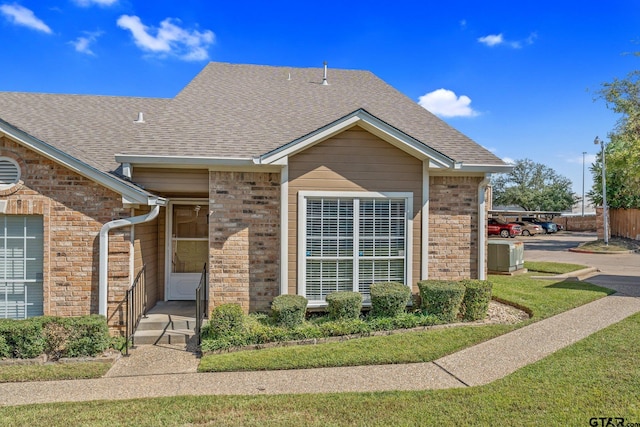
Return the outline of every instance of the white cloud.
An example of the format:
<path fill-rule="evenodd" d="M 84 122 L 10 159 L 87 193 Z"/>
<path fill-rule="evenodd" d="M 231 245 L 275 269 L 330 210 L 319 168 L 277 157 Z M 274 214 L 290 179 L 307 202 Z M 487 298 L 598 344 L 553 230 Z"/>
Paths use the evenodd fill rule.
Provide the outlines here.
<path fill-rule="evenodd" d="M 498 34 L 496 35 L 489 35 L 482 37 L 478 38 L 478 42 L 479 42 L 488 46 L 491 47 L 504 43 L 503 35 L 502 34 Z"/>
<path fill-rule="evenodd" d="M 81 36 L 74 40 L 68 43 L 72 44 L 77 52 L 84 53 L 90 55 L 96 55 L 91 49 L 90 45 L 94 43 L 101 34 L 102 36 L 102 32 L 97 31 L 95 32 L 84 32 L 85 36 Z"/>
<path fill-rule="evenodd" d="M 479 114 L 470 107 L 471 100 L 469 97 L 462 95 L 459 98 L 453 91 L 441 88 L 420 97 L 419 98 L 418 104 L 434 114 L 444 117 L 472 117 Z"/>
<path fill-rule="evenodd" d="M 509 157 L 505 157 L 501 159 L 503 160 L 502 161 L 513 166 L 516 162 L 517 161 Z"/>
<path fill-rule="evenodd" d="M 33 11 L 17 4 L 10 5 L 8 4 L 0 5 L 0 12 L 11 21 L 15 24 L 25 26 L 29 28 L 49 34 L 53 33 L 52 32 L 51 28 L 40 19 L 36 17 Z"/>
<path fill-rule="evenodd" d="M 465 29 L 467 27 L 467 23 L 466 19 L 463 19 L 459 21 L 459 24 L 462 29 Z"/>
<path fill-rule="evenodd" d="M 522 48 L 523 44 L 528 45 L 532 45 L 537 37 L 537 33 L 533 32 L 526 39 L 518 41 L 513 41 L 505 39 L 502 33 L 498 34 L 494 34 L 485 36 L 477 39 L 478 42 L 487 46 L 492 47 L 496 46 L 503 45 L 510 47 L 514 49 L 518 49 Z"/>
<path fill-rule="evenodd" d="M 84 7 L 88 7 L 92 5 L 105 6 L 110 6 L 118 2 L 118 0 L 74 0 L 74 4 L 75 3 L 79 6 Z"/>
<path fill-rule="evenodd" d="M 140 18 L 136 16 L 121 15 L 116 24 L 121 28 L 131 31 L 135 44 L 143 50 L 162 55 L 174 55 L 184 60 L 191 61 L 199 61 L 208 59 L 207 48 L 215 42 L 215 34 L 209 30 L 201 31 L 184 29 L 178 26 L 179 20 L 168 18 L 161 22 L 159 29 L 149 28 L 141 22 Z"/>

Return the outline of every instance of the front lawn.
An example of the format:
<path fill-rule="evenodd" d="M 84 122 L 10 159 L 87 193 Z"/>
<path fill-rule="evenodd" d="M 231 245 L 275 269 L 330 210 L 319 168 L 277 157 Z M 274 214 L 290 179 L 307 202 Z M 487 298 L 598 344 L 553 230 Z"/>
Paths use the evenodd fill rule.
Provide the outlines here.
<path fill-rule="evenodd" d="M 341 426 L 436 425 L 440 426 L 479 425 L 590 425 L 590 418 L 607 417 L 623 417 L 626 425 L 640 422 L 640 407 L 636 393 L 640 388 L 640 364 L 636 363 L 640 350 L 640 314 L 636 314 L 546 358 L 489 385 L 469 388 L 412 392 L 391 392 L 258 396 L 189 396 L 131 400 L 35 405 L 0 408 L 0 420 L 11 426 L 61 426 L 76 425 L 109 426 L 131 425 L 142 426 L 220 425 L 231 426 Z"/>
<path fill-rule="evenodd" d="M 537 321 L 590 302 L 614 292 L 613 291 L 583 282 L 555 282 L 547 280 L 536 280 L 527 275 L 520 276 L 490 276 L 490 280 L 493 284 L 493 296 L 501 300 L 512 302 L 530 311 L 533 316 L 530 320 L 519 325 L 462 326 L 454 328 L 429 330 L 398 335 L 370 337 L 329 344 L 272 348 L 253 351 L 206 355 L 201 360 L 199 368 L 200 372 L 286 369 L 422 362 L 435 360 L 446 355 L 502 334 L 533 321 Z"/>
<path fill-rule="evenodd" d="M 84 362 L 71 363 L 38 365 L 24 365 L 0 366 L 0 382 L 18 382 L 80 379 L 101 378 L 111 367 L 112 363 Z"/>

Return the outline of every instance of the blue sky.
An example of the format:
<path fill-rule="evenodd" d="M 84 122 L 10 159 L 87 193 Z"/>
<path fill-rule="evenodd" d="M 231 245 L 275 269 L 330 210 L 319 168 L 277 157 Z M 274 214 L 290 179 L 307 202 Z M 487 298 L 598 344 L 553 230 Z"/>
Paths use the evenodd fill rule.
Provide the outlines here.
<path fill-rule="evenodd" d="M 587 152 L 587 190 L 592 186 L 588 166 L 598 148 L 593 143 L 595 136 L 605 137 L 618 119 L 601 101 L 593 101 L 602 83 L 627 74 L 640 65 L 640 58 L 625 53 L 640 51 L 640 1 L 612 0 L 605 2 L 563 1 L 403 1 L 228 1 L 49 0 L 0 0 L 0 91 L 10 91 L 164 97 L 172 97 L 210 61 L 319 68 L 326 59 L 330 67 L 369 70 L 503 159 L 529 158 L 549 166 L 573 181 L 575 193 L 582 193 L 582 152 Z"/>

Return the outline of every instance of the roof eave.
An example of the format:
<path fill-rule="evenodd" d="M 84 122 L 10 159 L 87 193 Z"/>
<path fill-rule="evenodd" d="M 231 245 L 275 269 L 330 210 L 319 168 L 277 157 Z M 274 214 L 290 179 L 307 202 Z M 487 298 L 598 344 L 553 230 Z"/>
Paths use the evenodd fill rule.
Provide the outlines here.
<path fill-rule="evenodd" d="M 512 171 L 514 167 L 513 165 L 503 164 L 502 165 L 496 164 L 470 164 L 460 163 L 456 165 L 455 169 L 459 170 L 462 172 L 468 172 L 491 173 L 508 173 Z"/>

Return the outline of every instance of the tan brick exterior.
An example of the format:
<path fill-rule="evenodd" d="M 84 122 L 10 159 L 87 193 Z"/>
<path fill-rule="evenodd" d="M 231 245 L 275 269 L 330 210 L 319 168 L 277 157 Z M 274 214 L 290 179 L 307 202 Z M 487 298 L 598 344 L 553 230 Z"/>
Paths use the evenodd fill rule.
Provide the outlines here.
<path fill-rule="evenodd" d="M 245 312 L 269 310 L 271 301 L 278 293 L 279 288 L 280 222 L 280 175 L 271 173 L 228 172 L 210 172 L 210 231 L 209 304 L 211 309 L 223 303 L 231 302 L 241 304 Z"/>
<path fill-rule="evenodd" d="M 0 192 L 0 200 L 7 201 L 6 215 L 42 215 L 44 228 L 44 254 L 43 265 L 44 313 L 48 315 L 65 316 L 76 316 L 98 312 L 98 264 L 99 232 L 103 224 L 114 219 L 129 216 L 129 210 L 122 206 L 120 195 L 6 138 L 0 137 L 0 156 L 10 157 L 18 162 L 21 170 L 21 183 L 14 188 Z M 110 322 L 113 326 L 123 319 L 117 307 L 130 283 L 130 231 L 126 228 L 110 232 L 109 304 Z"/>
<path fill-rule="evenodd" d="M 455 280 L 478 277 L 478 186 L 482 179 L 480 177 L 442 176 L 431 176 L 429 190 L 430 197 L 429 206 L 429 279 L 448 279 Z"/>

